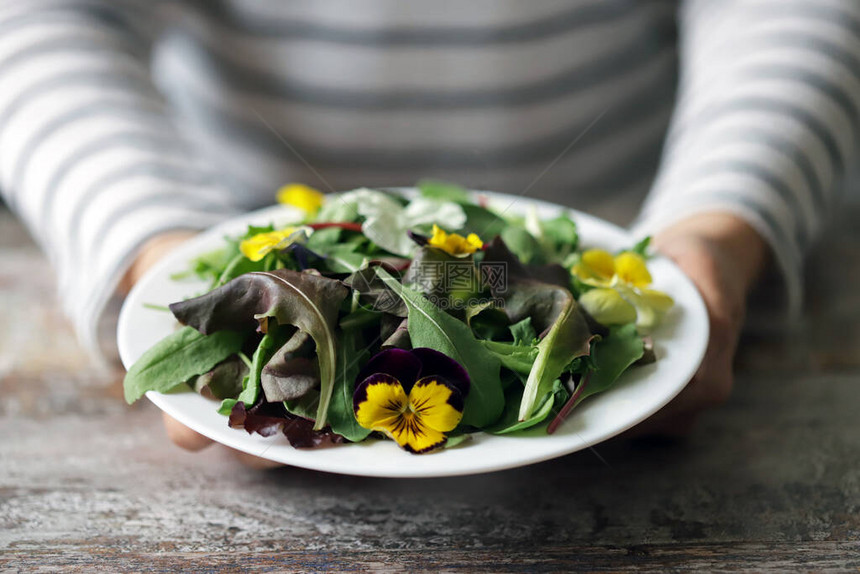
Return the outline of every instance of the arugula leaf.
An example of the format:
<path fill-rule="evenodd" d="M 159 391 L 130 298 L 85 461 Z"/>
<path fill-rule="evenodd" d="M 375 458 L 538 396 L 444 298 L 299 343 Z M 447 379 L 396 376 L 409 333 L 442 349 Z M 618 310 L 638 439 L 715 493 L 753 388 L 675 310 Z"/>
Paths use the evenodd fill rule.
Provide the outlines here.
<path fill-rule="evenodd" d="M 532 345 L 514 344 L 494 341 L 480 340 L 481 344 L 498 358 L 502 366 L 525 377 L 528 376 L 531 371 L 538 354 L 538 348 Z"/>
<path fill-rule="evenodd" d="M 167 336 L 145 352 L 129 369 L 123 381 L 125 400 L 130 404 L 136 401 L 148 391 L 166 392 L 196 376 L 208 372 L 221 362 L 240 351 L 247 334 L 229 330 L 220 331 L 210 336 L 206 336 L 189 327 L 184 327 Z"/>
<path fill-rule="evenodd" d="M 650 257 L 648 253 L 648 248 L 650 244 L 651 240 L 651 236 L 647 236 L 643 238 L 643 239 L 636 243 L 630 251 L 637 254 L 646 259 Z"/>
<path fill-rule="evenodd" d="M 282 269 L 277 271 L 246 274 L 235 279 L 223 286 L 197 298 L 170 305 L 171 310 L 179 321 L 195 328 L 204 334 L 224 329 L 253 330 L 261 320 L 274 317 L 280 325 L 292 325 L 309 334 L 316 344 L 321 384 L 320 389 L 321 397 L 314 428 L 318 430 L 325 426 L 329 401 L 334 383 L 336 352 L 335 335 L 339 306 L 350 291 L 339 281 L 311 274 Z"/>
<path fill-rule="evenodd" d="M 504 400 L 500 377 L 500 362 L 472 334 L 468 326 L 433 305 L 419 293 L 401 284 L 382 268 L 377 268 L 377 274 L 408 306 L 408 329 L 412 344 L 416 347 L 427 347 L 438 350 L 460 363 L 467 371 L 471 380 L 470 390 L 466 399 L 462 424 L 481 427 L 491 424 L 498 418 L 504 406 Z"/>
<path fill-rule="evenodd" d="M 525 318 L 509 326 L 509 329 L 514 339 L 514 344 L 519 345 L 530 345 L 538 337 L 532 324 L 531 317 L 525 317 Z"/>

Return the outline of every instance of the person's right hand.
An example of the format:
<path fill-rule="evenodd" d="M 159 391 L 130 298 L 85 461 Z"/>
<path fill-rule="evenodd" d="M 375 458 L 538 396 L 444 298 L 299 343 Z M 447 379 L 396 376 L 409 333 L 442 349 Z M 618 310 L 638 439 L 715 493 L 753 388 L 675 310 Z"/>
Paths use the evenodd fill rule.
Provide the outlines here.
<path fill-rule="evenodd" d="M 178 246 L 193 237 L 196 233 L 189 231 L 174 231 L 156 236 L 143 245 L 134 261 L 121 281 L 120 287 L 125 293 L 158 261 Z M 173 443 L 182 448 L 194 452 L 199 451 L 213 444 L 212 440 L 183 425 L 165 413 L 163 413 L 164 426 L 168 436 Z M 238 460 L 250 467 L 260 469 L 277 467 L 283 465 L 264 459 L 246 453 L 223 447 L 228 449 Z"/>

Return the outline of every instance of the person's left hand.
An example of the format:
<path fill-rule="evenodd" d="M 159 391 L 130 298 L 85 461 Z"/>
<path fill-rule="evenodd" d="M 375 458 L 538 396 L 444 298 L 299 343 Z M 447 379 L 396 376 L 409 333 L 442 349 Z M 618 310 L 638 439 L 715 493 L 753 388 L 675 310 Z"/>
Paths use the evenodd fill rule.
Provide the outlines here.
<path fill-rule="evenodd" d="M 733 215 L 721 212 L 696 215 L 682 221 L 655 236 L 653 244 L 657 251 L 670 258 L 688 275 L 698 289 L 707 307 L 710 325 L 710 338 L 704 359 L 693 379 L 677 397 L 653 417 L 634 429 L 634 434 L 655 434 L 667 436 L 677 436 L 687 433 L 700 412 L 723 403 L 729 398 L 733 385 L 733 361 L 745 315 L 747 295 L 765 264 L 769 250 L 760 235 L 744 221 Z"/>

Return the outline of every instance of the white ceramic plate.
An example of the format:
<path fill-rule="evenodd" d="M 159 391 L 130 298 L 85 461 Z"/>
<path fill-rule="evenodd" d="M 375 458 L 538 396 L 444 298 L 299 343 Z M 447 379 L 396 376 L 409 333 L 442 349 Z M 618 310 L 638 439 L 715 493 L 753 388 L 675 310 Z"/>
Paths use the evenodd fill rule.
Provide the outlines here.
<path fill-rule="evenodd" d="M 553 435 L 525 436 L 495 436 L 479 433 L 458 447 L 418 457 L 401 450 L 393 441 L 380 440 L 313 450 L 293 449 L 282 435 L 266 438 L 228 427 L 227 419 L 216 412 L 218 404 L 191 392 L 171 394 L 147 393 L 147 397 L 166 413 L 199 433 L 235 449 L 278 462 L 311 469 L 345 474 L 388 477 L 436 477 L 490 472 L 535 463 L 572 453 L 617 435 L 651 416 L 678 394 L 694 374 L 704 354 L 708 338 L 708 321 L 705 307 L 695 287 L 677 267 L 666 259 L 656 258 L 649 263 L 656 287 L 671 294 L 677 303 L 653 335 L 658 362 L 629 370 L 612 390 L 584 401 Z M 241 235 L 249 224 L 285 224 L 296 220 L 297 212 L 278 206 L 243 215 L 211 229 L 178 248 L 148 272 L 129 294 L 119 317 L 118 344 L 121 358 L 126 368 L 133 364 L 144 351 L 176 328 L 172 315 L 145 307 L 145 303 L 165 305 L 205 291 L 203 282 L 170 280 L 171 274 L 186 270 L 189 260 L 220 245 L 223 237 Z M 583 213 L 573 212 L 583 246 L 614 250 L 631 246 L 634 240 L 621 228 Z M 546 203 L 497 194 L 487 194 L 493 205 L 517 214 L 534 205 L 541 217 L 552 217 L 562 208 Z"/>

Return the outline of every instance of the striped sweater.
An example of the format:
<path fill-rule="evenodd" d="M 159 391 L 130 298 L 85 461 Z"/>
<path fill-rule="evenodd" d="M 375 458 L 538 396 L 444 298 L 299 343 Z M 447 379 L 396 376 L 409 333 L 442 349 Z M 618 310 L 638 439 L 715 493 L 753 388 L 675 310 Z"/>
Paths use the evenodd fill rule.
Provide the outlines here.
<path fill-rule="evenodd" d="M 860 0 L 470 0 L 290 0 L 187 0 L 0 0 L 0 189 L 6 202 L 28 225 L 58 271 L 60 294 L 86 346 L 95 348 L 110 315 L 106 310 L 119 280 L 142 243 L 167 229 L 202 229 L 236 213 L 269 203 L 278 184 L 299 180 L 327 189 L 410 184 L 420 177 L 443 178 L 470 186 L 544 198 L 628 223 L 637 215 L 635 232 L 652 233 L 685 216 L 709 210 L 730 211 L 745 219 L 770 242 L 794 307 L 798 304 L 802 257 L 834 204 L 838 181 L 856 154 L 860 101 Z"/>

